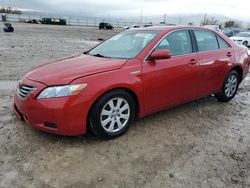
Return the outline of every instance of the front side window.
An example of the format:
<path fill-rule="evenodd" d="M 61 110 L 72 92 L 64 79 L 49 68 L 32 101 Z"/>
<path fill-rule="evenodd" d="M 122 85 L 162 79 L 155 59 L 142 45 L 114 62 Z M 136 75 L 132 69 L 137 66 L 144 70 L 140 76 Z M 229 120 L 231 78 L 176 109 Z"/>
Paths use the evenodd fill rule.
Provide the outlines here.
<path fill-rule="evenodd" d="M 128 59 L 136 57 L 159 33 L 159 31 L 126 31 L 112 37 L 101 44 L 92 50 L 87 54 L 100 57 L 117 58 Z"/>
<path fill-rule="evenodd" d="M 165 49 L 170 50 L 173 56 L 181 55 L 185 54 L 192 53 L 192 45 L 189 32 L 188 30 L 179 30 L 181 31 L 176 31 L 171 33 L 164 38 L 158 45 L 155 49 Z"/>
<path fill-rule="evenodd" d="M 214 50 L 219 49 L 219 47 L 215 34 L 209 31 L 203 30 L 194 30 L 194 33 L 197 41 L 198 49 L 199 51 L 203 51 Z"/>

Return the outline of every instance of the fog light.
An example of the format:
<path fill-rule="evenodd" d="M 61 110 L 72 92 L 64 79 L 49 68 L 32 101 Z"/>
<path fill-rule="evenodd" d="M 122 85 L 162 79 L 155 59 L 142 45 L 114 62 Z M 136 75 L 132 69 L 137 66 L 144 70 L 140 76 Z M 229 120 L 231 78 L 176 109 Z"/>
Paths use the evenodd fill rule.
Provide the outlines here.
<path fill-rule="evenodd" d="M 50 128 L 55 128 L 53 129 L 57 128 L 57 125 L 55 123 L 47 122 L 46 122 L 45 121 L 44 126 Z"/>

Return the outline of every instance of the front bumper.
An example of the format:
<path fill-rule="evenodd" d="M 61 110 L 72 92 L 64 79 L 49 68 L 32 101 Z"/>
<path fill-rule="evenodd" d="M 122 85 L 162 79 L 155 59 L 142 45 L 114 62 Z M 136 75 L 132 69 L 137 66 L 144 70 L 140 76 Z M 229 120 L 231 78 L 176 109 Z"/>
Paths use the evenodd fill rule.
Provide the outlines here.
<path fill-rule="evenodd" d="M 36 100 L 37 95 L 46 87 L 46 85 L 24 78 L 23 83 L 33 86 L 37 88 L 31 95 L 24 99 L 16 92 L 14 99 L 14 105 L 13 110 L 16 114 L 18 118 L 25 120 L 29 125 L 38 129 L 48 132 L 66 136 L 71 136 L 85 134 L 87 130 L 86 125 L 87 116 L 88 110 L 86 107 L 85 103 L 79 95 L 74 96 L 57 98 L 43 99 Z"/>

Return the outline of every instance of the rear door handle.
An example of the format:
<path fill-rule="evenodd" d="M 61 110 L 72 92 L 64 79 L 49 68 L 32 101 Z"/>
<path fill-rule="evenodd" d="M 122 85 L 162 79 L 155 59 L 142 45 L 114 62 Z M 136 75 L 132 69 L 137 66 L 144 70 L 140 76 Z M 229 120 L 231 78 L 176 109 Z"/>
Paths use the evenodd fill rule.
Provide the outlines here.
<path fill-rule="evenodd" d="M 232 55 L 231 52 L 228 52 L 227 55 L 229 57 L 233 56 Z"/>
<path fill-rule="evenodd" d="M 191 65 L 197 64 L 199 62 L 195 59 L 191 59 L 189 63 Z"/>

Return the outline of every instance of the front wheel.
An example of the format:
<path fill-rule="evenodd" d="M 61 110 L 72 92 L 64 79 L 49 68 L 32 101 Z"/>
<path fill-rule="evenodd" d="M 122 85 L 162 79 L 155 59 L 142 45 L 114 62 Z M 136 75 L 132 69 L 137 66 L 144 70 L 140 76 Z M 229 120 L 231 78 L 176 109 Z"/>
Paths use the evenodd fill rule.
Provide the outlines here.
<path fill-rule="evenodd" d="M 235 94 L 236 95 L 240 81 L 239 79 L 239 75 L 235 70 L 231 70 L 233 71 L 230 71 L 226 77 L 226 78 L 221 89 L 220 93 L 215 94 L 215 96 L 219 101 L 223 102 L 227 102 L 234 98 Z"/>
<path fill-rule="evenodd" d="M 134 120 L 135 114 L 135 104 L 133 99 L 127 91 L 118 89 L 120 90 L 114 90 L 107 93 L 98 99 L 91 109 L 89 116 L 89 126 L 92 131 L 95 135 L 100 136 L 106 138 L 114 138 L 119 136 L 125 132 L 129 127 L 130 123 Z"/>

